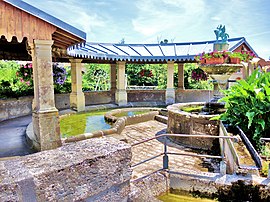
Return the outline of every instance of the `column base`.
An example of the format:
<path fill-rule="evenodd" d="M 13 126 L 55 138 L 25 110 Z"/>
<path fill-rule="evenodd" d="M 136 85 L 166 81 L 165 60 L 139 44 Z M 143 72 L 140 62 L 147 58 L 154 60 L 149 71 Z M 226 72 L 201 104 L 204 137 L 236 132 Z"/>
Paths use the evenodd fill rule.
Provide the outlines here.
<path fill-rule="evenodd" d="M 127 94 L 126 90 L 116 90 L 115 97 L 115 101 L 118 106 L 123 106 L 127 105 Z"/>
<path fill-rule="evenodd" d="M 61 141 L 60 132 L 60 128 L 58 111 L 55 107 L 55 110 L 45 111 L 35 111 L 32 113 L 33 125 L 33 130 L 37 145 L 38 148 L 35 148 L 39 151 L 43 151 L 46 150 L 55 149 L 61 146 L 62 145 Z"/>
<path fill-rule="evenodd" d="M 79 93 L 70 93 L 70 108 L 71 108 L 79 112 L 84 111 L 85 111 L 85 96 L 83 92 Z"/>
<path fill-rule="evenodd" d="M 166 91 L 166 103 L 167 105 L 172 104 L 176 103 L 175 102 L 175 89 L 173 88 L 167 88 Z"/>

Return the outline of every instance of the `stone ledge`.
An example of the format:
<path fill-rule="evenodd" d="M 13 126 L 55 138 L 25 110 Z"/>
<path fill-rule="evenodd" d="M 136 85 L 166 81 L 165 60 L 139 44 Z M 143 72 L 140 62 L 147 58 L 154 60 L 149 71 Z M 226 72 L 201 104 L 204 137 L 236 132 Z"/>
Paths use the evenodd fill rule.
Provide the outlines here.
<path fill-rule="evenodd" d="M 25 201 L 28 199 L 39 201 L 74 201 L 83 200 L 92 197 L 97 197 L 106 190 L 114 190 L 109 192 L 111 196 L 123 200 L 127 198 L 129 191 L 129 181 L 131 177 L 130 160 L 131 162 L 131 150 L 130 146 L 113 138 L 94 138 L 94 139 L 82 141 L 65 145 L 57 149 L 45 151 L 30 155 L 6 161 L 0 161 L 0 201 Z"/>

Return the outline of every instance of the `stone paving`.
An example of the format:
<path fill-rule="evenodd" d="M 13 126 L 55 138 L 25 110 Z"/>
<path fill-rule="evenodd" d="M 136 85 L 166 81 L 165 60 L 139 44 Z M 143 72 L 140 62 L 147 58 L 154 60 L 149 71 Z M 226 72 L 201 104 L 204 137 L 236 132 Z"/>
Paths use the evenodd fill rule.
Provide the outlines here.
<path fill-rule="evenodd" d="M 166 133 L 166 129 L 167 125 L 154 120 L 128 126 L 126 126 L 121 135 L 125 136 L 129 144 L 131 144 L 153 137 L 158 133 Z M 185 156 L 179 155 L 169 155 L 169 170 L 174 171 L 191 174 L 201 174 L 202 172 L 206 172 L 209 170 L 207 168 L 203 168 L 203 159 L 196 157 Z M 132 147 L 132 165 L 163 152 L 164 148 L 162 141 L 165 139 L 159 141 L 155 139 L 154 140 Z M 141 165 L 136 166 L 133 170 L 133 174 L 132 178 L 135 179 L 139 177 L 145 176 L 154 172 L 162 168 L 163 166 L 163 157 L 161 156 L 157 158 Z M 168 148 L 168 152 L 183 153 L 193 153 L 188 149 L 182 146 L 179 146 L 174 144 L 170 144 Z"/>

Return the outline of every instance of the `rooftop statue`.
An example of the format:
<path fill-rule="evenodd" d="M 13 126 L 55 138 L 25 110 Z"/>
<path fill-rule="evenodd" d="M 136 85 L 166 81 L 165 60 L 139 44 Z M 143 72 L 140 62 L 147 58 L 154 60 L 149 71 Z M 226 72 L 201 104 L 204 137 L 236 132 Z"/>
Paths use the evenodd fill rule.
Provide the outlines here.
<path fill-rule="evenodd" d="M 227 43 L 228 41 L 229 36 L 226 32 L 225 34 L 225 24 L 224 26 L 220 25 L 219 25 L 216 30 L 214 30 L 216 36 L 216 40 L 219 41 L 219 38 L 221 38 L 221 42 L 223 43 Z"/>

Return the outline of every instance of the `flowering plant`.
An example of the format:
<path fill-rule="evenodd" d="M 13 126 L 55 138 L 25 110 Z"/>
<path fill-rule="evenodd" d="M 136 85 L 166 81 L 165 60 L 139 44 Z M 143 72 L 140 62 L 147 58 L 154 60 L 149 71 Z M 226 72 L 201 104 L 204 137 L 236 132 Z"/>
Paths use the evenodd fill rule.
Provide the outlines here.
<path fill-rule="evenodd" d="M 139 72 L 139 76 L 141 77 L 145 77 L 143 76 L 148 77 L 152 77 L 153 75 L 152 71 L 147 69 L 143 69 Z"/>
<path fill-rule="evenodd" d="M 229 52 L 227 51 L 214 51 L 212 52 L 207 53 L 203 52 L 203 53 L 196 56 L 195 55 L 195 59 L 197 62 L 204 63 L 205 63 L 205 60 L 208 60 L 212 58 L 220 58 L 225 60 L 222 60 L 222 63 L 226 62 L 228 58 L 229 54 Z"/>
<path fill-rule="evenodd" d="M 192 71 L 191 78 L 197 81 L 202 80 L 207 80 L 208 78 L 207 79 L 207 75 L 201 68 L 197 68 L 193 70 Z"/>
<path fill-rule="evenodd" d="M 224 51 L 215 51 L 207 53 L 203 52 L 203 53 L 196 56 L 195 55 L 195 60 L 200 63 L 203 64 L 208 60 L 212 58 L 220 58 L 224 60 L 219 60 L 218 63 L 228 63 L 230 62 L 229 58 L 239 58 L 241 62 L 242 61 L 247 62 L 253 58 L 254 56 L 255 58 L 255 54 L 249 51 L 234 52 Z"/>
<path fill-rule="evenodd" d="M 241 51 L 242 57 L 242 61 L 247 62 L 250 60 L 252 60 L 255 56 L 255 54 L 250 51 Z"/>
<path fill-rule="evenodd" d="M 16 71 L 16 76 L 19 78 L 20 82 L 26 84 L 28 86 L 33 85 L 33 79 L 32 74 L 33 70 L 32 67 L 32 63 L 28 63 L 25 65 L 20 65 L 20 67 L 18 71 L 17 73 Z"/>
<path fill-rule="evenodd" d="M 25 65 L 21 65 L 18 72 L 16 74 L 20 81 L 20 82 L 25 84 L 28 86 L 33 85 L 33 72 L 32 63 L 28 63 Z M 60 66 L 59 65 L 58 63 L 54 63 L 53 66 L 53 78 L 54 84 L 63 85 L 66 79 L 67 73 L 65 68 Z"/>
<path fill-rule="evenodd" d="M 53 66 L 53 76 L 54 84 L 63 85 L 66 79 L 67 73 L 65 68 L 60 66 L 59 65 L 58 63 L 54 63 Z"/>

